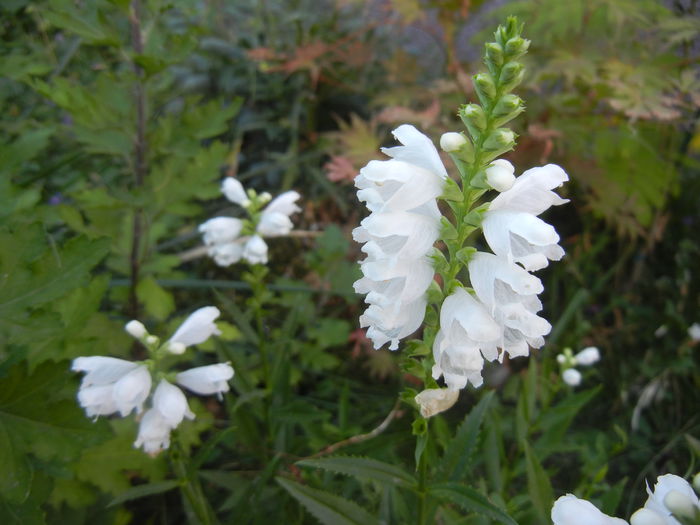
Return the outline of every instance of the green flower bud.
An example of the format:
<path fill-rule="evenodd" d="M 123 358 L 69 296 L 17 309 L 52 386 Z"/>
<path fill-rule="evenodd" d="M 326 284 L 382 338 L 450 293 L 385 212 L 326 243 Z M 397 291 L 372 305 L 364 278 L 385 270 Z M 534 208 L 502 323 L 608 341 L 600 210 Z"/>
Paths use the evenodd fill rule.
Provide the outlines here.
<path fill-rule="evenodd" d="M 693 479 L 693 487 L 695 488 L 696 492 L 700 493 L 700 472 L 696 473 Z"/>
<path fill-rule="evenodd" d="M 473 84 L 482 105 L 486 106 L 491 104 L 496 96 L 496 88 L 492 78 L 489 74 L 483 73 L 479 73 L 473 77 Z"/>
<path fill-rule="evenodd" d="M 492 66 L 488 63 L 490 63 L 494 66 L 499 67 L 504 63 L 504 54 L 503 47 L 499 44 L 495 42 L 485 44 L 485 49 L 486 54 L 485 58 L 486 62 L 490 70 Z"/>
<path fill-rule="evenodd" d="M 483 160 L 487 162 L 497 157 L 506 152 L 510 151 L 515 145 L 516 134 L 511 130 L 507 128 L 498 128 L 490 133 L 483 145 L 485 154 Z"/>
<path fill-rule="evenodd" d="M 514 118 L 524 110 L 524 106 L 521 99 L 517 95 L 507 94 L 500 98 L 492 112 L 492 117 L 494 118 L 493 125 L 497 127 L 501 126 Z"/>
<path fill-rule="evenodd" d="M 486 129 L 487 121 L 486 116 L 481 106 L 474 104 L 468 104 L 461 107 L 459 113 L 460 118 L 468 129 L 470 134 L 474 140 L 478 140 L 482 131 Z"/>
<path fill-rule="evenodd" d="M 506 43 L 505 48 L 505 52 L 508 58 L 512 60 L 521 56 L 526 53 L 530 45 L 530 41 L 526 39 L 519 37 L 509 39 Z"/>
<path fill-rule="evenodd" d="M 499 80 L 501 87 L 506 91 L 510 91 L 520 83 L 524 75 L 524 68 L 522 64 L 518 62 L 508 62 L 503 66 Z"/>

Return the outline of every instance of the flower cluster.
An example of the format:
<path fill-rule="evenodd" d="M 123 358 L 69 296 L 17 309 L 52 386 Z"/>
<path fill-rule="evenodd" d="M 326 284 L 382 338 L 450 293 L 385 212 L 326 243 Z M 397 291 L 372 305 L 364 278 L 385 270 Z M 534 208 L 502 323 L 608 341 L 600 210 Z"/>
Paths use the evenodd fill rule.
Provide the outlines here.
<path fill-rule="evenodd" d="M 667 474 L 658 477 L 653 491 L 647 486 L 648 498 L 643 508 L 636 511 L 630 518 L 630 525 L 681 525 L 681 523 L 697 523 L 700 518 L 700 502 L 691 485 L 681 477 L 671 474 Z M 588 501 L 580 499 L 570 493 L 557 499 L 551 511 L 551 519 L 555 525 L 628 525 L 627 521 L 604 514 Z M 695 478 L 694 482 L 696 489 L 700 490 L 700 473 Z"/>
<path fill-rule="evenodd" d="M 436 149 L 431 140 L 410 125 L 402 125 L 393 131 L 393 136 L 404 145 L 382 150 L 391 160 L 369 162 L 355 179 L 359 200 L 365 202 L 371 213 L 353 232 L 354 239 L 363 244 L 362 251 L 368 256 L 360 263 L 363 276 L 354 285 L 356 292 L 366 294 L 367 309 L 360 319 L 361 327 L 368 327 L 367 335 L 377 349 L 389 341 L 391 350 L 398 349 L 398 341 L 416 330 L 423 321 L 426 305 L 425 293 L 433 278 L 434 270 L 429 256 L 439 233 L 441 215 L 435 200 L 442 192 L 447 173 Z"/>
<path fill-rule="evenodd" d="M 565 383 L 573 387 L 580 385 L 582 378 L 582 374 L 574 367 L 579 366 L 591 366 L 600 360 L 600 353 L 597 347 L 586 347 L 574 356 L 570 348 L 566 348 L 563 353 L 557 355 L 557 361 L 562 368 L 562 377 Z"/>
<path fill-rule="evenodd" d="M 301 197 L 296 191 L 288 191 L 271 200 L 269 193 L 256 194 L 254 190 L 246 191 L 238 180 L 228 177 L 223 181 L 221 190 L 228 200 L 243 207 L 249 215 L 248 220 L 229 217 L 215 217 L 198 226 L 209 255 L 217 264 L 226 267 L 243 259 L 252 264 L 267 264 L 268 247 L 262 237 L 288 235 L 293 226 L 290 216 L 301 210 L 295 203 Z"/>
<path fill-rule="evenodd" d="M 159 370 L 159 361 L 169 354 L 182 354 L 188 346 L 202 343 L 212 335 L 220 335 L 214 321 L 221 314 L 217 308 L 209 306 L 198 309 L 187 318 L 168 341 L 161 345 L 157 337 L 149 334 L 143 324 L 138 321 L 130 321 L 125 327 L 127 332 L 142 342 L 151 352 L 153 359 L 142 362 L 133 362 L 116 358 L 101 356 L 79 357 L 73 361 L 72 370 L 85 373 L 78 394 L 78 401 L 89 417 L 106 416 L 117 413 L 123 418 L 134 412 L 141 416 L 138 435 L 134 445 L 151 454 L 156 454 L 170 445 L 170 432 L 177 427 L 184 418 L 192 419 L 196 416 L 189 408 L 185 395 L 173 382 L 197 394 L 203 395 L 220 394 L 229 390 L 228 380 L 233 377 L 234 371 L 228 363 L 223 363 L 193 368 L 179 373 L 167 374 Z M 144 403 L 151 397 L 151 407 L 142 414 Z M 159 383 L 151 396 L 153 375 Z"/>

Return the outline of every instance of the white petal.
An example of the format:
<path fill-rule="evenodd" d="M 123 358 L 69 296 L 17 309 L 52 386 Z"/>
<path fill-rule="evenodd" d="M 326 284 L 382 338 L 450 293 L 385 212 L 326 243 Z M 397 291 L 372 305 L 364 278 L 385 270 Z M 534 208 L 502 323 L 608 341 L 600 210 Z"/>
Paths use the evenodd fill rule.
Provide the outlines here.
<path fill-rule="evenodd" d="M 149 409 L 144 414 L 140 422 L 137 438 L 133 445 L 136 447 L 142 447 L 145 452 L 152 455 L 158 454 L 161 450 L 169 448 L 171 427 L 168 423 L 158 411 L 154 409 Z"/>
<path fill-rule="evenodd" d="M 150 393 L 151 385 L 151 376 L 148 370 L 145 366 L 140 366 L 125 375 L 115 383 L 113 390 L 113 395 L 114 401 L 122 417 L 124 417 L 130 413 L 135 409 L 137 413 L 141 413 L 143 404 Z"/>
<path fill-rule="evenodd" d="M 496 255 L 483 252 L 477 252 L 470 261 L 468 267 L 471 282 L 478 296 L 489 308 L 493 307 L 496 301 L 495 293 L 496 287 L 495 281 L 499 280 L 508 285 L 513 292 L 520 295 L 532 295 L 541 293 L 544 289 L 540 280 L 523 269 Z"/>
<path fill-rule="evenodd" d="M 105 385 L 113 383 L 130 371 L 139 366 L 138 364 L 121 359 L 102 356 L 90 356 L 88 357 L 79 357 L 73 360 L 72 366 L 72 370 L 76 371 L 87 372 L 81 383 L 82 386 L 99 385 Z"/>
<path fill-rule="evenodd" d="M 208 246 L 232 242 L 237 239 L 244 224 L 240 219 L 228 217 L 215 217 L 200 225 L 198 229 L 203 235 L 203 242 Z"/>
<path fill-rule="evenodd" d="M 243 255 L 243 245 L 239 242 L 230 242 L 232 243 L 221 244 L 210 247 L 208 251 L 208 255 L 213 258 L 216 264 L 223 267 L 226 267 L 239 261 Z"/>
<path fill-rule="evenodd" d="M 600 360 L 600 350 L 596 347 L 586 347 L 574 356 L 576 363 L 583 366 L 589 366 L 594 364 Z"/>
<path fill-rule="evenodd" d="M 229 390 L 228 380 L 232 378 L 234 374 L 233 368 L 227 363 L 221 363 L 219 364 L 211 365 L 193 368 L 177 374 L 177 382 L 182 386 L 196 393 L 203 395 L 209 395 L 217 393 L 226 392 Z"/>
<path fill-rule="evenodd" d="M 427 418 L 447 410 L 455 404 L 459 395 L 456 391 L 445 389 L 426 389 L 417 394 L 414 399 L 420 408 L 421 417 Z"/>
<path fill-rule="evenodd" d="M 551 519 L 555 525 L 627 525 L 627 522 L 618 518 L 611 517 L 603 513 L 587 500 L 580 499 L 571 494 L 559 497 L 555 502 L 551 511 Z"/>
<path fill-rule="evenodd" d="M 98 385 L 81 387 L 78 393 L 78 398 L 79 404 L 85 409 L 87 417 L 96 417 L 104 415 L 109 415 L 115 413 L 118 409 L 115 403 L 112 395 L 113 385 Z"/>
<path fill-rule="evenodd" d="M 258 235 L 253 235 L 246 243 L 243 250 L 243 258 L 252 264 L 266 264 L 268 260 L 267 253 L 268 255 L 268 247 L 264 240 Z"/>
<path fill-rule="evenodd" d="M 194 419 L 195 415 L 189 409 L 186 398 L 182 391 L 177 387 L 162 379 L 155 391 L 153 398 L 153 408 L 157 410 L 167 424 L 172 428 L 178 427 L 183 418 Z"/>
<path fill-rule="evenodd" d="M 569 201 L 561 198 L 551 190 L 562 185 L 569 178 L 560 166 L 549 164 L 545 166 L 530 169 L 517 178 L 510 189 L 501 193 L 494 199 L 489 207 L 490 210 L 502 209 L 512 211 L 518 211 L 538 215 L 553 205 L 560 205 Z"/>
<path fill-rule="evenodd" d="M 570 386 L 574 387 L 579 386 L 582 380 L 582 376 L 580 372 L 573 368 L 568 368 L 562 373 L 562 377 L 565 383 Z"/>
<path fill-rule="evenodd" d="M 200 308 L 191 314 L 180 326 L 170 339 L 169 342 L 179 342 L 187 346 L 199 344 L 205 341 L 212 335 L 221 335 L 214 322 L 219 316 L 220 312 L 218 308 L 211 306 Z"/>
<path fill-rule="evenodd" d="M 293 223 L 287 215 L 276 212 L 267 212 L 267 209 L 261 216 L 260 222 L 258 224 L 256 231 L 261 235 L 269 236 L 284 235 L 288 234 L 293 228 Z"/>
<path fill-rule="evenodd" d="M 462 288 L 458 288 L 453 294 L 446 298 L 441 307 L 440 316 L 440 322 L 442 327 L 446 329 L 451 326 L 454 320 L 457 320 L 470 338 L 476 341 L 486 342 L 494 340 L 500 336 L 500 330 L 496 322 L 492 319 L 484 305 L 470 295 L 467 291 Z"/>
<path fill-rule="evenodd" d="M 667 474 L 658 477 L 652 492 L 647 483 L 647 492 L 649 496 L 644 506 L 645 509 L 655 512 L 664 517 L 669 525 L 681 525 L 678 521 L 671 516 L 671 512 L 667 509 L 664 503 L 664 499 L 670 491 L 674 490 L 689 497 L 694 505 L 700 505 L 698 498 L 689 483 L 684 479 L 676 475 L 671 474 Z"/>
<path fill-rule="evenodd" d="M 263 211 L 263 215 L 267 213 L 279 213 L 288 216 L 301 210 L 295 203 L 300 198 L 300 194 L 295 191 L 288 191 L 281 194 L 271 201 Z"/>
<path fill-rule="evenodd" d="M 221 191 L 225 196 L 230 201 L 245 207 L 250 202 L 246 193 L 241 183 L 237 179 L 230 177 L 226 177 L 222 183 Z"/>
<path fill-rule="evenodd" d="M 413 126 L 408 124 L 404 124 L 395 129 L 391 134 L 404 145 L 390 148 L 382 148 L 382 152 L 398 160 L 404 161 L 419 166 L 436 174 L 443 178 L 447 178 L 447 172 L 433 143 L 428 137 L 420 132 Z"/>

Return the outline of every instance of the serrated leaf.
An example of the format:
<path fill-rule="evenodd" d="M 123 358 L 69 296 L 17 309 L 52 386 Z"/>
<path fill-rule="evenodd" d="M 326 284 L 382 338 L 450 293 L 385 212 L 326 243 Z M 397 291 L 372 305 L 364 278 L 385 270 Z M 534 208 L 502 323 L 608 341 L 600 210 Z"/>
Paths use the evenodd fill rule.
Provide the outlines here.
<path fill-rule="evenodd" d="M 133 487 L 123 492 L 113 499 L 106 507 L 111 507 L 125 502 L 144 497 L 169 491 L 181 484 L 178 480 L 169 480 L 160 482 L 144 484 Z"/>
<path fill-rule="evenodd" d="M 462 508 L 490 518 L 507 525 L 518 525 L 516 521 L 512 518 L 502 509 L 491 503 L 487 497 L 471 488 L 457 483 L 447 482 L 434 485 L 428 486 L 428 493 L 439 500 L 452 502 L 458 505 Z"/>
<path fill-rule="evenodd" d="M 546 523 L 553 503 L 553 493 L 549 477 L 529 445 L 526 441 L 522 441 L 522 445 L 524 449 L 525 453 L 528 493 L 540 522 Z"/>
<path fill-rule="evenodd" d="M 399 467 L 370 458 L 363 457 L 343 456 L 336 456 L 326 458 L 302 460 L 296 464 L 303 466 L 317 468 L 366 480 L 376 481 L 384 483 L 406 487 L 411 487 L 417 484 L 416 479 L 410 474 Z"/>
<path fill-rule="evenodd" d="M 316 518 L 325 525 L 367 525 L 380 524 L 377 519 L 355 503 L 339 496 L 303 485 L 277 476 L 276 481 L 293 497 L 298 501 Z"/>
<path fill-rule="evenodd" d="M 147 312 L 156 318 L 162 320 L 168 317 L 168 315 L 174 311 L 175 305 L 172 294 L 168 292 L 160 286 L 152 276 L 147 276 L 138 283 L 136 290 L 139 300 L 142 301 Z"/>
<path fill-rule="evenodd" d="M 447 479 L 455 481 L 463 477 L 475 450 L 484 416 L 494 395 L 493 390 L 485 395 L 465 418 L 458 428 L 454 437 L 447 446 L 439 467 L 443 479 Z"/>

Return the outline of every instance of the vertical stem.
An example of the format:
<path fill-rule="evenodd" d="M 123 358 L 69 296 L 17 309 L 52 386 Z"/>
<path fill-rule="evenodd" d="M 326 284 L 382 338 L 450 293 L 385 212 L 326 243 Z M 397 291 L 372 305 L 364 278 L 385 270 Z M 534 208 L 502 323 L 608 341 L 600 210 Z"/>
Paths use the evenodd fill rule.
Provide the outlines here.
<path fill-rule="evenodd" d="M 174 439 L 170 449 L 170 457 L 173 470 L 175 474 L 180 482 L 180 491 L 186 503 L 185 507 L 188 519 L 191 523 L 199 525 L 209 525 L 215 523 L 215 518 L 212 510 L 204 495 L 202 488 L 197 478 L 191 475 L 187 466 L 182 449 L 176 439 Z"/>
<path fill-rule="evenodd" d="M 427 464 L 425 458 L 425 452 L 424 450 L 419 459 L 418 472 L 419 476 L 418 481 L 418 494 L 419 498 L 418 501 L 417 524 L 420 525 L 425 525 L 427 521 L 426 486 L 427 482 Z M 417 439 L 421 439 L 420 435 Z"/>
<path fill-rule="evenodd" d="M 133 67 L 136 78 L 134 89 L 134 99 L 136 111 L 136 135 L 134 140 L 132 164 L 134 177 L 133 182 L 135 189 L 143 186 L 147 170 L 146 161 L 146 153 L 147 147 L 145 135 L 146 127 L 146 109 L 145 90 L 143 82 L 143 69 L 134 62 Z M 138 284 L 140 271 L 140 250 L 143 233 L 143 210 L 139 207 L 134 210 L 132 229 L 132 242 L 130 256 L 130 285 L 128 310 L 131 317 L 138 318 L 139 306 L 136 290 Z M 143 42 L 141 28 L 141 5 L 140 0 L 132 0 L 129 18 L 131 33 L 132 46 L 135 54 L 143 54 Z"/>

